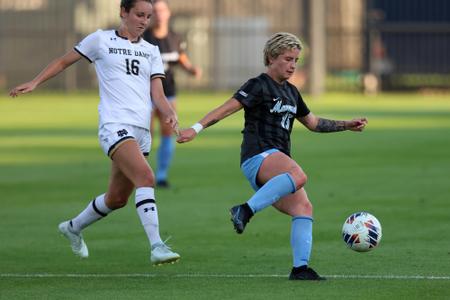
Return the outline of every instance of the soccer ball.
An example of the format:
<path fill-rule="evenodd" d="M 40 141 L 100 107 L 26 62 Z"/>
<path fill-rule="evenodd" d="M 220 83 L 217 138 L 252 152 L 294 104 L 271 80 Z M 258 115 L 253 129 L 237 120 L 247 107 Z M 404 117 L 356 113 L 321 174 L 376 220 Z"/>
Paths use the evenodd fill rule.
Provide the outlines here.
<path fill-rule="evenodd" d="M 350 249 L 359 252 L 365 252 L 369 251 L 378 246 L 382 236 L 382 230 L 381 225 L 377 218 L 369 213 L 365 212 L 358 212 L 349 216 L 346 220 L 343 226 L 342 231 L 342 236 L 344 241 Z"/>

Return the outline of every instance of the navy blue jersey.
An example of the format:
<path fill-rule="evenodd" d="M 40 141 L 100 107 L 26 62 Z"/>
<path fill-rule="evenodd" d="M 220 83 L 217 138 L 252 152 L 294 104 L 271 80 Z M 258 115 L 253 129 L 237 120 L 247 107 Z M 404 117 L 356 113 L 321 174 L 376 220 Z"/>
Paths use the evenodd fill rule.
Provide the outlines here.
<path fill-rule="evenodd" d="M 249 158 L 264 151 L 274 148 L 279 150 L 289 156 L 291 147 L 290 136 L 292 130 L 294 119 L 298 117 L 304 117 L 310 113 L 299 92 L 295 86 L 286 81 L 282 84 L 277 83 L 267 73 L 263 73 L 257 77 L 249 79 L 233 96 L 236 99 L 244 106 L 245 116 L 245 122 L 243 132 L 243 141 L 241 147 L 241 164 Z"/>

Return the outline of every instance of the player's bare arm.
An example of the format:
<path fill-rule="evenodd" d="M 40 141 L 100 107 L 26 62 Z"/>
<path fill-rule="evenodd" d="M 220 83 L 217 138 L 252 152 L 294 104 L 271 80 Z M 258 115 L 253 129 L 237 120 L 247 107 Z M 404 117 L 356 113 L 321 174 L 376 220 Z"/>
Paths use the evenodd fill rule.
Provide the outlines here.
<path fill-rule="evenodd" d="M 198 78 L 202 77 L 202 69 L 198 67 L 193 65 L 189 59 L 189 58 L 186 53 L 184 53 L 184 52 L 180 54 L 180 57 L 178 61 L 179 62 L 181 67 L 187 72 L 196 78 Z"/>
<path fill-rule="evenodd" d="M 242 109 L 242 105 L 239 101 L 234 98 L 231 98 L 223 104 L 210 112 L 203 118 L 198 122 L 204 127 L 202 128 L 207 128 L 213 125 L 221 120 Z"/>
<path fill-rule="evenodd" d="M 156 77 L 151 80 L 151 97 L 152 101 L 156 106 L 161 113 L 165 116 L 165 122 L 171 126 L 175 130 L 178 136 L 178 121 L 177 116 L 171 105 L 169 103 L 164 93 L 161 77 Z"/>
<path fill-rule="evenodd" d="M 177 140 L 178 143 L 182 143 L 191 141 L 200 131 L 213 125 L 223 119 L 238 111 L 243 107 L 241 103 L 237 100 L 235 98 L 231 98 L 223 104 L 210 112 L 197 123 L 190 128 L 186 129 L 180 131 L 180 135 Z"/>
<path fill-rule="evenodd" d="M 34 79 L 30 81 L 17 86 L 10 91 L 9 95 L 12 97 L 16 97 L 22 94 L 31 92 L 38 86 L 42 83 L 55 76 L 74 63 L 81 59 L 81 55 L 75 51 L 72 50 L 64 55 L 54 60 L 37 75 Z"/>
<path fill-rule="evenodd" d="M 319 117 L 315 116 L 313 113 L 309 113 L 308 115 L 298 119 L 302 124 L 310 130 L 315 132 L 326 133 L 343 131 L 347 130 L 354 131 L 363 131 L 368 122 L 367 118 L 357 118 L 350 120 L 332 120 Z"/>

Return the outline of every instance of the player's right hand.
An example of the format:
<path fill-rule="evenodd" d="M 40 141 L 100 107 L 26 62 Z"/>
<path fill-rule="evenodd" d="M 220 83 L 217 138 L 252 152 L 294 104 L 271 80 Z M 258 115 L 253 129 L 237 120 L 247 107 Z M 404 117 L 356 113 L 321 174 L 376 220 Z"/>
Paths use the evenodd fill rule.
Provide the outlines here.
<path fill-rule="evenodd" d="M 191 128 L 186 128 L 188 129 L 183 129 L 179 131 L 179 134 L 177 138 L 177 142 L 180 143 L 185 143 L 190 141 L 194 139 L 197 134 L 195 130 Z"/>
<path fill-rule="evenodd" d="M 363 117 L 364 118 L 357 118 L 350 120 L 352 121 L 347 121 L 347 123 L 346 125 L 348 130 L 355 131 L 363 131 L 368 122 L 367 118 Z"/>
<path fill-rule="evenodd" d="M 36 87 L 37 85 L 32 81 L 19 85 L 11 90 L 8 94 L 12 97 L 16 97 L 22 94 L 28 93 L 33 91 Z"/>

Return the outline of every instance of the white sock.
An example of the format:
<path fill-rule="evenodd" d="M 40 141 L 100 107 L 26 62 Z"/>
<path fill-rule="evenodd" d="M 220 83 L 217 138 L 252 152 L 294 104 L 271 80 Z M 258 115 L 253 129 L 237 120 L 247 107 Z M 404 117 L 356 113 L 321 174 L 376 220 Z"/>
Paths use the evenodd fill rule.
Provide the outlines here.
<path fill-rule="evenodd" d="M 135 197 L 136 209 L 148 238 L 151 246 L 162 242 L 159 232 L 159 227 L 158 214 L 156 205 L 155 201 L 154 188 L 148 187 L 141 187 L 136 189 Z"/>
<path fill-rule="evenodd" d="M 78 234 L 86 227 L 90 225 L 96 221 L 102 218 L 107 216 L 112 210 L 106 206 L 105 201 L 105 194 L 102 194 L 91 201 L 88 205 L 77 217 L 73 218 L 70 222 L 71 227 L 71 231 Z"/>

